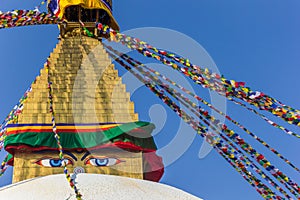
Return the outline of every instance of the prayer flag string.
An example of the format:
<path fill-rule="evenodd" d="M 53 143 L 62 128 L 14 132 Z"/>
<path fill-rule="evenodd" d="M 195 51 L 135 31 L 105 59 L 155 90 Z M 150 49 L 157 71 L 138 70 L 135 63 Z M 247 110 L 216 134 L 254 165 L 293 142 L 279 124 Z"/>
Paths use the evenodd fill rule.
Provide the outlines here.
<path fill-rule="evenodd" d="M 299 126 L 300 118 L 300 111 L 283 104 L 280 102 L 269 96 L 257 91 L 252 91 L 249 87 L 245 87 L 245 83 L 241 82 L 237 82 L 233 80 L 228 80 L 220 76 L 213 73 L 208 69 L 203 69 L 198 66 L 194 65 L 187 59 L 181 57 L 175 54 L 170 53 L 164 50 L 159 50 L 144 42 L 142 44 L 140 40 L 134 38 L 128 41 L 131 41 L 126 45 L 135 46 L 139 46 L 139 49 L 148 50 L 152 51 L 154 54 L 157 53 L 155 57 L 162 57 L 169 58 L 187 67 L 192 72 L 198 71 L 201 74 L 207 76 L 205 77 L 213 78 L 214 81 L 221 81 L 226 90 L 226 97 L 235 97 L 247 102 L 263 110 L 266 110 L 282 118 L 289 123 L 294 124 Z"/>
<path fill-rule="evenodd" d="M 175 69 L 176 69 L 184 74 L 189 77 L 191 77 L 192 74 L 192 78 L 191 78 L 194 82 L 199 83 L 202 85 L 204 85 L 205 88 L 211 88 L 213 84 L 216 84 L 216 82 L 211 81 L 209 82 L 202 77 L 200 77 L 189 72 L 187 69 L 181 68 L 178 70 L 178 66 L 175 64 L 176 65 L 171 64 L 166 60 L 163 59 L 162 62 L 167 65 L 170 66 L 171 66 Z M 278 125 L 262 115 L 258 115 L 261 117 L 263 117 L 263 119 L 273 126 L 282 130 L 286 133 L 290 135 L 292 135 L 298 138 L 300 138 L 300 135 L 288 130 L 287 129 L 283 127 Z M 138 50 L 140 53 L 148 57 L 149 57 L 149 52 L 147 51 L 142 51 Z M 221 88 L 219 89 L 214 89 L 214 90 L 219 92 L 219 94 L 223 94 L 222 93 L 222 92 L 221 86 L 215 87 L 216 88 Z M 230 100 L 237 102 L 236 100 L 231 97 L 226 97 Z M 239 103 L 238 105 L 240 105 Z"/>
<path fill-rule="evenodd" d="M 8 154 L 7 154 L 1 164 L 0 169 L 0 177 L 3 176 L 3 175 L 5 172 L 7 168 L 8 158 Z"/>
<path fill-rule="evenodd" d="M 63 163 L 64 171 L 65 176 L 68 181 L 70 186 L 74 191 L 76 195 L 77 200 L 82 200 L 82 196 L 76 186 L 74 182 L 76 181 L 72 179 L 71 180 L 71 176 L 68 170 L 66 161 L 64 158 L 63 152 L 63 148 L 60 141 L 60 137 L 57 131 L 57 129 L 55 119 L 55 114 L 53 106 L 53 102 L 52 85 L 50 74 L 50 63 L 48 60 L 46 63 L 46 69 L 48 76 L 48 82 L 49 100 L 49 110 L 52 116 L 52 128 L 54 135 L 54 139 L 55 137 L 58 147 L 59 153 L 59 157 L 62 163 Z"/>
<path fill-rule="evenodd" d="M 16 10 L 3 13 L 0 10 L 0 29 L 7 28 L 17 27 L 22 26 L 36 25 L 51 24 L 56 24 L 64 22 L 65 21 L 59 18 L 54 15 L 44 12 L 41 12 L 37 9 L 35 10 Z"/>
<path fill-rule="evenodd" d="M 207 88 L 211 89 L 227 97 L 231 97 L 238 98 L 257 107 L 262 110 L 266 110 L 290 123 L 295 125 L 300 126 L 300 111 L 292 108 L 262 93 L 257 91 L 253 91 L 249 88 L 245 87 L 245 83 L 241 82 L 237 82 L 232 80 L 228 80 L 218 74 L 212 73 L 207 69 L 202 69 L 196 65 L 192 65 L 187 59 L 182 59 L 174 54 L 170 54 L 165 51 L 159 50 L 138 39 L 130 37 L 113 30 L 107 26 L 98 23 L 96 25 L 101 34 L 105 34 L 110 36 L 110 40 L 121 43 L 127 46 L 128 48 L 137 50 L 137 51 L 145 56 L 154 58 L 162 62 L 162 63 L 172 67 L 177 70 L 189 77 L 195 82 L 202 85 Z M 183 65 L 187 68 L 180 67 L 175 63 L 166 59 L 169 57 Z M 160 53 L 151 52 L 152 49 L 153 49 Z M 208 79 L 204 79 L 201 75 L 205 75 Z"/>
<path fill-rule="evenodd" d="M 192 79 L 198 84 L 204 85 L 204 87 L 215 91 L 224 96 L 232 98 L 237 98 L 247 102 L 257 107 L 262 110 L 266 110 L 290 123 L 295 125 L 300 126 L 300 114 L 289 111 L 282 107 L 282 108 L 274 104 L 273 99 L 271 99 L 267 96 L 260 92 L 254 92 L 247 88 L 243 87 L 244 83 L 226 80 L 225 78 L 218 76 L 214 74 L 210 75 L 208 70 L 202 70 L 208 79 L 204 79 L 201 73 L 196 73 L 195 70 L 191 70 L 188 68 L 178 68 L 178 65 L 164 58 L 165 57 L 158 56 L 145 49 L 137 49 L 139 53 L 141 53 L 145 56 L 154 58 L 169 66 L 171 66 Z M 222 79 L 222 85 L 218 84 L 217 80 Z M 300 135 L 296 135 L 299 139 Z M 223 92 L 225 88 L 225 93 Z M 131 46 L 131 48 L 135 46 Z"/>
<path fill-rule="evenodd" d="M 139 67 L 140 65 L 138 61 L 138 63 L 128 58 L 127 54 L 122 54 L 118 52 L 110 47 L 106 45 L 104 45 L 105 47 L 113 52 L 117 55 L 119 56 L 136 69 L 143 75 L 148 78 L 149 78 L 157 84 L 171 95 L 177 100 L 188 108 L 198 117 L 206 124 L 209 126 L 213 125 L 217 128 L 217 129 L 213 129 L 225 140 L 225 141 L 230 143 L 231 142 L 227 140 L 227 138 L 222 135 L 222 133 L 217 130 L 218 129 L 221 130 L 223 132 L 225 126 L 227 130 L 226 124 L 222 124 L 213 117 L 209 115 L 207 111 L 205 111 L 202 107 L 198 108 L 195 104 L 181 94 L 177 92 L 177 91 L 166 84 L 161 82 L 157 77 L 155 77 L 148 72 L 146 72 L 142 69 L 146 67 L 145 66 Z M 285 191 L 276 184 L 276 183 L 254 164 L 251 160 L 246 157 L 242 161 L 246 161 L 246 165 L 251 167 L 252 169 L 258 173 L 272 185 L 281 192 Z M 242 154 L 238 156 L 244 157 L 242 152 L 231 143 L 231 145 L 233 145 L 234 150 Z M 292 193 L 297 196 L 297 193 L 296 193 L 288 186 L 282 181 L 281 181 L 290 191 Z M 237 136 L 240 140 L 239 139 L 240 144 L 235 141 L 234 140 L 235 143 L 240 145 L 241 141 L 243 141 L 243 139 L 239 138 L 241 137 L 237 135 Z M 253 148 L 250 145 L 246 143 L 241 143 L 244 145 L 250 146 L 249 148 Z M 233 131 L 228 129 L 227 132 L 231 132 L 235 133 Z M 255 157 L 252 154 L 251 157 Z M 253 165 L 249 165 L 250 162 Z M 284 193 L 287 197 L 288 197 L 286 193 Z"/>
<path fill-rule="evenodd" d="M 300 138 L 300 135 L 278 124 L 271 120 L 267 117 L 261 113 L 260 113 L 254 109 L 249 107 L 245 104 L 242 104 L 244 103 L 238 101 L 235 99 L 229 97 L 228 100 L 229 100 L 236 104 L 245 108 L 251 112 L 252 112 L 257 115 L 259 116 L 265 121 L 274 127 L 280 129 L 286 133 L 286 134 L 296 136 L 294 137 Z"/>
<path fill-rule="evenodd" d="M 230 150 L 234 151 L 223 143 L 226 143 L 219 138 L 211 137 L 214 134 L 207 133 L 208 129 L 203 125 L 199 122 L 196 122 L 194 118 L 189 116 L 186 112 L 182 110 L 169 98 L 164 94 L 164 92 L 159 90 L 156 85 L 148 80 L 143 79 L 143 77 L 135 72 L 127 65 L 121 60 L 114 55 L 112 53 L 108 52 L 111 57 L 122 66 L 129 71 L 149 88 L 153 92 L 167 105 L 178 115 L 188 124 L 199 133 L 202 137 L 209 136 L 211 139 L 211 144 L 217 151 L 220 154 L 250 183 L 264 198 L 269 199 L 280 199 L 281 197 L 275 197 L 275 193 L 271 190 L 251 173 L 246 169 L 245 165 L 241 163 L 241 156 L 235 156 L 238 154 L 235 152 L 231 153 Z"/>
<path fill-rule="evenodd" d="M 22 112 L 24 104 L 27 99 L 29 92 L 31 92 L 32 88 L 31 88 L 33 83 L 35 83 L 35 80 L 31 85 L 26 91 L 22 97 L 19 101 L 13 108 L 12 110 L 5 119 L 2 123 L 0 127 L 0 152 L 3 147 L 6 134 L 6 126 L 10 123 L 15 124 L 13 123 L 17 123 L 18 119 L 18 117 Z"/>
<path fill-rule="evenodd" d="M 253 156 L 260 164 L 276 178 L 280 180 L 280 182 L 284 183 L 285 182 L 293 188 L 296 192 L 296 193 L 300 193 L 300 188 L 297 183 L 293 181 L 279 170 L 279 169 L 274 166 L 261 154 L 257 152 L 249 145 L 250 146 L 244 144 L 246 143 L 242 140 L 242 142 L 238 140 L 240 140 L 240 139 L 239 135 L 238 135 L 232 131 L 227 129 L 227 128 L 222 131 L 225 131 L 228 137 L 231 137 L 234 141 L 238 143 L 240 142 L 240 146 L 249 154 Z"/>
<path fill-rule="evenodd" d="M 122 58 L 128 63 L 135 67 L 141 66 L 152 73 L 180 89 L 194 98 L 223 116 L 251 136 L 267 148 L 284 161 L 297 171 L 300 172 L 300 170 L 286 158 L 276 150 L 252 132 L 238 122 L 232 119 L 232 118 L 216 108 L 212 105 L 197 95 L 190 91 L 186 89 L 180 85 L 161 74 L 157 71 L 148 67 L 142 63 L 132 58 L 126 54 L 123 54 L 114 49 L 110 46 L 103 44 L 103 46 L 117 55 Z M 203 108 L 199 107 L 194 103 L 189 100 L 189 99 L 185 97 L 174 89 L 175 93 L 180 95 L 183 100 L 187 101 L 193 108 L 198 109 L 199 112 L 206 113 Z M 148 76 L 150 74 L 145 72 L 143 72 Z M 158 79 L 153 77 L 154 81 Z M 173 88 L 167 87 L 171 89 Z"/>

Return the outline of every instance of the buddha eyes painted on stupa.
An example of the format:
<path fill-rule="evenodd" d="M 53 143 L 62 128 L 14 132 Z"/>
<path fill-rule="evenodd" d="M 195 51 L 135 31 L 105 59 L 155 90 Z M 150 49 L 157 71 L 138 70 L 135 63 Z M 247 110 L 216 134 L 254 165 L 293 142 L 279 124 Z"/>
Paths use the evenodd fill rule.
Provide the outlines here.
<path fill-rule="evenodd" d="M 68 156 L 65 156 L 62 160 L 56 157 L 51 157 L 49 156 L 41 158 L 34 162 L 36 164 L 45 167 L 63 167 L 65 162 L 66 165 L 79 166 L 86 166 L 88 165 L 98 167 L 110 167 L 118 164 L 122 162 L 127 162 L 125 161 L 114 157 L 104 156 L 94 156 L 89 152 L 85 152 L 84 155 L 83 155 L 79 153 L 78 152 L 74 153 L 67 151 L 63 152 Z"/>

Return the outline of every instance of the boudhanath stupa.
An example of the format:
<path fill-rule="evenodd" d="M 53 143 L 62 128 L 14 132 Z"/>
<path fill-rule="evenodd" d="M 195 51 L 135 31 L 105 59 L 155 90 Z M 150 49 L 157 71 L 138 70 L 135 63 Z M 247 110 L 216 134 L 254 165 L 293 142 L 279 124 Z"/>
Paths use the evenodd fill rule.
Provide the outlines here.
<path fill-rule="evenodd" d="M 158 183 L 164 172 L 163 159 L 156 154 L 157 147 L 151 133 L 155 128 L 154 124 L 140 121 L 125 85 L 111 61 L 102 44 L 101 37 L 95 29 L 95 22 L 101 22 L 119 31 L 119 26 L 112 14 L 112 0 L 62 0 L 58 1 L 48 1 L 49 12 L 59 12 L 59 16 L 65 19 L 67 23 L 59 25 L 60 32 L 59 41 L 32 86 L 24 103 L 21 114 L 7 126 L 7 136 L 5 140 L 5 150 L 10 153 L 9 164 L 13 166 L 13 184 L 0 189 L 0 196 L 4 198 L 28 200 L 41 199 L 76 199 L 76 195 L 70 186 L 64 175 L 64 163 L 71 174 L 70 178 L 79 190 L 83 199 L 152 199 L 181 199 L 192 200 L 200 199 L 178 189 Z M 59 156 L 57 140 L 53 135 L 53 130 L 59 133 L 59 140 L 63 151 L 63 160 Z M 97 39 L 86 36 L 87 32 L 95 34 Z"/>

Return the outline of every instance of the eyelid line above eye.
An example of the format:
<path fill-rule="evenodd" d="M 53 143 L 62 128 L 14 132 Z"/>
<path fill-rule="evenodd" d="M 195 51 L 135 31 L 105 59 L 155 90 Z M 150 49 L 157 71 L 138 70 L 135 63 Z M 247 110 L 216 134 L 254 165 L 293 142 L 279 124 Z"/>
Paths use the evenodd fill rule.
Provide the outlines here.
<path fill-rule="evenodd" d="M 70 161 L 72 166 L 73 164 L 74 166 L 74 163 L 73 158 L 72 158 L 68 156 L 65 156 L 65 154 L 63 159 L 66 159 Z"/>
<path fill-rule="evenodd" d="M 31 162 L 34 164 L 35 164 L 39 161 L 47 159 L 55 159 L 55 158 L 48 156 L 44 156 L 44 157 L 37 159 L 34 161 Z"/>

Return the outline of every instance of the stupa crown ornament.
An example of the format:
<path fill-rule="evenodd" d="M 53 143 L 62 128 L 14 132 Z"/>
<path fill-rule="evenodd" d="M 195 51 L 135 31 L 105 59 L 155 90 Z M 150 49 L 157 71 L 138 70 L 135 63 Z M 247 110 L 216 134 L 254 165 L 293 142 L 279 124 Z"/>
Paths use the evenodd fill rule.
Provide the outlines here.
<path fill-rule="evenodd" d="M 59 26 L 61 32 L 61 36 L 65 36 L 66 33 L 74 31 L 74 29 L 78 29 L 82 24 L 91 31 L 95 30 L 95 35 L 97 35 L 97 31 L 95 29 L 95 23 L 99 22 L 103 24 L 108 25 L 115 30 L 119 30 L 119 26 L 113 15 L 112 10 L 112 0 L 48 0 L 48 6 L 49 12 L 64 19 L 67 23 Z"/>

